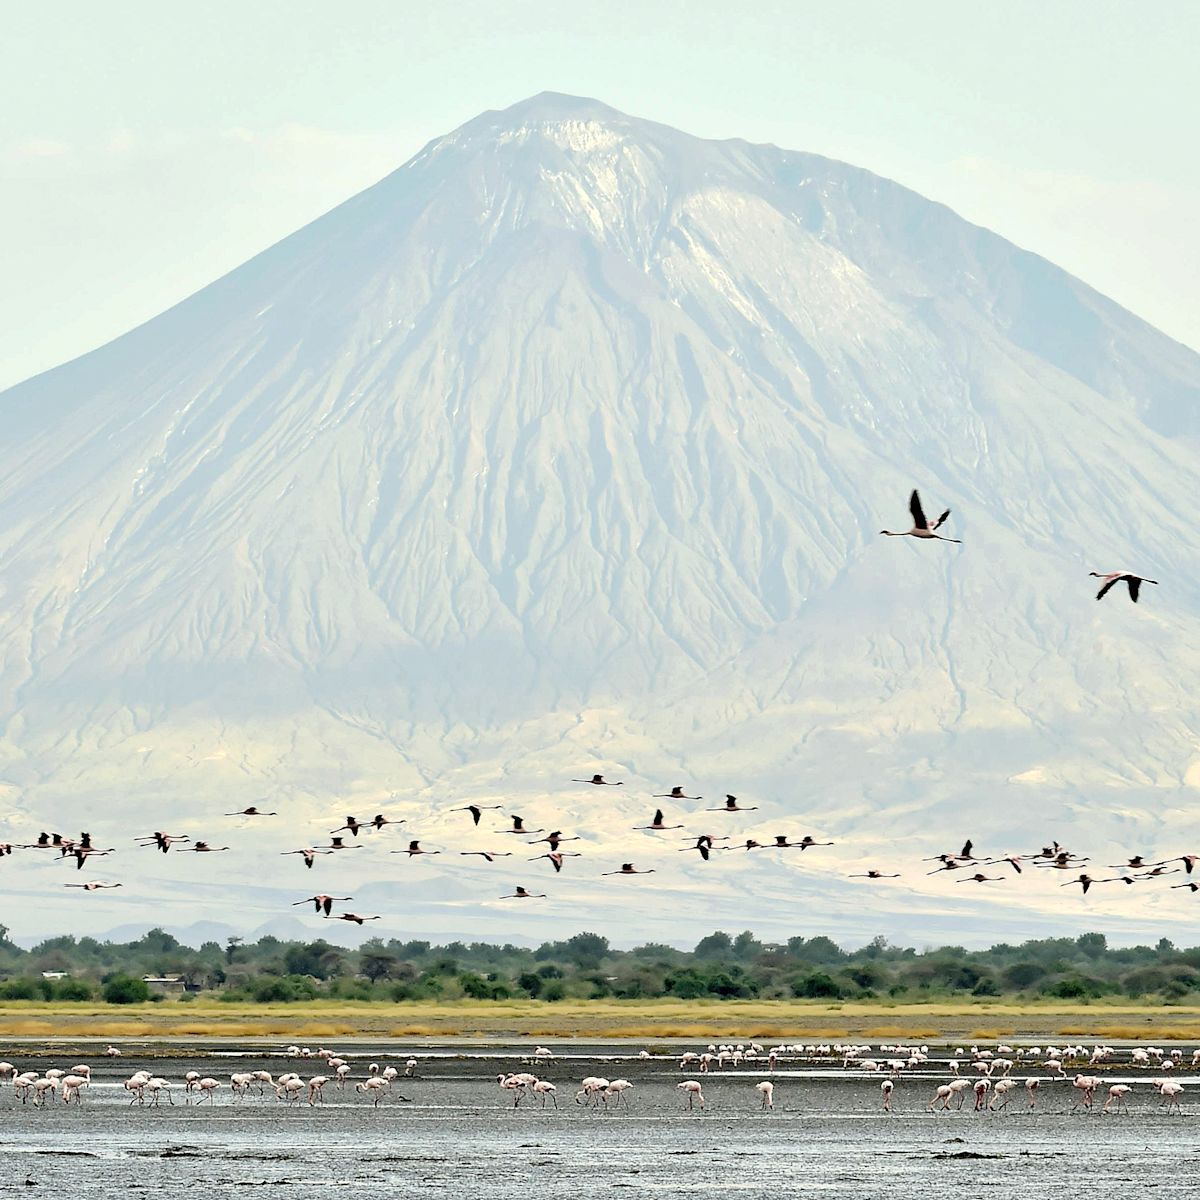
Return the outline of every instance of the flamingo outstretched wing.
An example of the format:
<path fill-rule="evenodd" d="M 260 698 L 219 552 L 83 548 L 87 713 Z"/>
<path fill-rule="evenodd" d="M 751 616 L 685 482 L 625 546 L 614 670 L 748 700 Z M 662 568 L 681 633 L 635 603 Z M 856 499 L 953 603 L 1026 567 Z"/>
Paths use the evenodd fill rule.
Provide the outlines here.
<path fill-rule="evenodd" d="M 922 508 L 918 492 L 915 488 L 910 499 L 910 510 L 914 523 L 916 529 L 924 530 L 928 529 L 928 523 Z"/>

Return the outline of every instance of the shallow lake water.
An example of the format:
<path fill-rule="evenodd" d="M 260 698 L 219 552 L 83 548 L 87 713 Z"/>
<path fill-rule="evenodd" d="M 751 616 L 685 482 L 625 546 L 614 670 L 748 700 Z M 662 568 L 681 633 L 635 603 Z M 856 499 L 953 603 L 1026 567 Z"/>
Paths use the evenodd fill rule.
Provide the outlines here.
<path fill-rule="evenodd" d="M 949 1078 L 944 1065 L 931 1063 L 896 1080 L 892 1115 L 881 1112 L 880 1078 L 832 1065 L 789 1065 L 769 1075 L 764 1064 L 704 1075 L 679 1070 L 675 1058 L 640 1061 L 628 1047 L 574 1044 L 552 1062 L 529 1066 L 528 1052 L 506 1047 L 339 1045 L 359 1081 L 371 1061 L 402 1066 L 410 1053 L 420 1061 L 415 1078 L 399 1078 L 378 1108 L 352 1087 L 326 1086 L 322 1105 L 287 1105 L 269 1094 L 234 1100 L 227 1084 L 231 1071 L 327 1073 L 318 1062 L 288 1059 L 278 1050 L 230 1051 L 209 1046 L 127 1048 L 122 1059 L 106 1060 L 92 1047 L 0 1046 L 0 1056 L 32 1071 L 90 1062 L 94 1079 L 77 1107 L 52 1098 L 41 1108 L 17 1100 L 10 1085 L 0 1087 L 0 1138 L 5 1162 L 0 1187 L 30 1195 L 237 1194 L 256 1186 L 289 1198 L 328 1196 L 331 1187 L 409 1195 L 440 1191 L 454 1196 L 523 1197 L 623 1188 L 654 1195 L 706 1194 L 718 1190 L 748 1196 L 923 1197 L 935 1190 L 1035 1188 L 1037 1194 L 1085 1190 L 1089 1197 L 1128 1196 L 1152 1188 L 1157 1196 L 1200 1196 L 1200 1080 L 1181 1070 L 1183 1114 L 1166 1116 L 1144 1073 L 1118 1065 L 1105 1072 L 1105 1084 L 1132 1079 L 1131 1116 L 1100 1115 L 1101 1089 L 1092 1113 L 1071 1113 L 1077 1097 L 1069 1082 L 1044 1080 L 1031 1113 L 1022 1087 L 1015 1090 L 1007 1112 L 954 1111 L 932 1115 L 925 1108 L 937 1084 Z M 527 1095 L 518 1106 L 495 1083 L 500 1071 L 529 1069 L 557 1084 L 557 1109 Z M 572 1101 L 585 1075 L 628 1078 L 634 1085 L 621 1104 L 596 1109 Z M 142 1067 L 173 1082 L 172 1103 L 131 1105 L 121 1081 Z M 185 1103 L 182 1077 L 191 1068 L 222 1081 L 212 1103 Z M 701 1080 L 707 1107 L 689 1112 L 678 1082 Z M 775 1084 L 774 1111 L 763 1111 L 754 1084 L 769 1077 Z"/>

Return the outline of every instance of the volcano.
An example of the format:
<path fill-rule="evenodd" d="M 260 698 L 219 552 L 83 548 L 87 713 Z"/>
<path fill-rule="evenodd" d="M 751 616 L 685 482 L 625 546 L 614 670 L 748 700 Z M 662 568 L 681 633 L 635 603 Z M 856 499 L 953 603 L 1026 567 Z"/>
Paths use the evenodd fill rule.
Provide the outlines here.
<path fill-rule="evenodd" d="M 1200 669 L 1200 539 L 1186 506 L 1199 494 L 1200 357 L 1062 271 L 900 186 L 837 161 L 743 141 L 706 141 L 584 99 L 547 94 L 476 119 L 430 144 L 393 174 L 162 315 L 103 348 L 0 394 L 0 797 L 14 842 L 44 827 L 221 832 L 222 814 L 266 798 L 284 814 L 219 866 L 245 875 L 245 920 L 256 926 L 307 879 L 274 850 L 314 843 L 349 813 L 389 812 L 431 844 L 474 846 L 458 804 L 501 802 L 535 825 L 579 831 L 595 863 L 657 857 L 660 909 L 648 916 L 568 867 L 532 927 L 648 931 L 661 941 L 726 923 L 793 931 L 799 904 L 817 932 L 967 934 L 996 924 L 1031 932 L 1081 920 L 1081 898 L 1043 878 L 981 899 L 911 865 L 965 840 L 1002 854 L 1058 840 L 1089 854 L 1179 853 L 1200 848 L 1198 723 L 1191 683 Z M 366 904 L 403 906 L 408 927 L 477 933 L 497 927 L 492 897 L 512 888 L 480 859 L 403 863 L 375 848 L 352 865 Z M 719 827 L 736 838 L 817 833 L 837 850 L 771 859 L 732 853 L 706 865 L 631 830 L 675 783 L 714 800 L 734 791 L 757 809 Z M 215 867 L 190 856 L 147 864 L 159 904 L 183 918 L 220 916 Z M 1087 897 L 1117 936 L 1188 920 L 1184 892 L 1146 888 Z M 880 528 L 904 529 L 914 485 L 963 546 L 880 538 Z M 1097 605 L 1088 572 L 1120 568 L 1163 581 L 1135 607 L 1116 591 Z M 844 875 L 904 859 L 905 913 Z M 18 895 L 34 896 L 45 869 L 13 861 Z M 619 792 L 569 784 L 596 771 L 628 782 Z M 29 919 L 62 923 L 51 903 Z M 94 913 L 129 911 L 98 896 Z"/>

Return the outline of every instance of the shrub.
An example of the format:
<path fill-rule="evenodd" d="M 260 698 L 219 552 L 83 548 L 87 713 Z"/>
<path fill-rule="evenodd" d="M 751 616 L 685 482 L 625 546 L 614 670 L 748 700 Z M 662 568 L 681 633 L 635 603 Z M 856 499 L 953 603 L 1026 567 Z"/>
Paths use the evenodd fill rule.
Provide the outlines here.
<path fill-rule="evenodd" d="M 112 1004 L 131 1004 L 148 1002 L 151 997 L 150 988 L 142 979 L 127 975 L 114 975 L 103 985 L 103 1001 Z"/>

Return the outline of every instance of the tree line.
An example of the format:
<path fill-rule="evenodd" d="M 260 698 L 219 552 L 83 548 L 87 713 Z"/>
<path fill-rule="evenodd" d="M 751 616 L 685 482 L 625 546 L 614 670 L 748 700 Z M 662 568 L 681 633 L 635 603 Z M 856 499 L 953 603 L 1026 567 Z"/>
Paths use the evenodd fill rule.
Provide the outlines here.
<path fill-rule="evenodd" d="M 920 951 L 890 944 L 881 936 L 856 949 L 844 949 L 827 937 L 793 937 L 784 942 L 762 942 L 748 931 L 735 935 L 715 931 L 688 950 L 652 943 L 621 951 L 605 937 L 588 932 L 533 948 L 504 944 L 371 939 L 353 950 L 318 940 L 288 942 L 268 935 L 250 943 L 234 937 L 192 948 L 158 928 L 125 943 L 70 936 L 50 937 L 27 951 L 13 943 L 0 925 L 0 1000 L 132 1002 L 156 998 L 143 976 L 180 976 L 186 985 L 185 999 L 202 994 L 225 1000 L 274 1003 L 326 998 L 365 1001 L 535 999 L 548 1002 L 595 998 L 893 1000 L 912 1003 L 953 996 L 1085 999 L 1114 995 L 1171 1003 L 1200 1002 L 1200 948 L 1180 949 L 1164 937 L 1154 946 L 1110 947 L 1102 933 L 994 945 L 983 951 L 949 945 Z"/>

